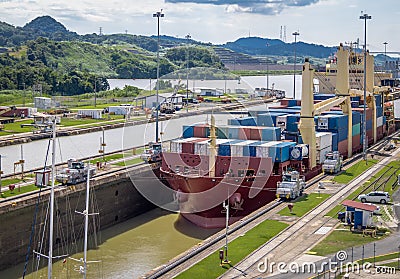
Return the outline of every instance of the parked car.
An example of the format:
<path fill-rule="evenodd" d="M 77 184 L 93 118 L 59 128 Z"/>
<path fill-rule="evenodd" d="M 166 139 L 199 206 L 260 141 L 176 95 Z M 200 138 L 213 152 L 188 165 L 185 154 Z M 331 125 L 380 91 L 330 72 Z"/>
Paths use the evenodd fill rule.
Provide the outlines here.
<path fill-rule="evenodd" d="M 365 203 L 366 202 L 371 202 L 384 204 L 389 202 L 390 201 L 390 197 L 388 193 L 389 192 L 378 191 L 374 191 L 367 194 L 362 194 L 358 196 L 358 198 L 361 202 Z"/>

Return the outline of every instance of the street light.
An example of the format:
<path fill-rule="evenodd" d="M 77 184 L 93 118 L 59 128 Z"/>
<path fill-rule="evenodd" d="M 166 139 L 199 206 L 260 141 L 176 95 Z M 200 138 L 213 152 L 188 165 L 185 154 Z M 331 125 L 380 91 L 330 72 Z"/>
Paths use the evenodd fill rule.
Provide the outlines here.
<path fill-rule="evenodd" d="M 185 37 L 187 40 L 187 45 L 188 43 L 187 50 L 187 76 L 186 93 L 186 110 L 188 113 L 188 94 L 189 88 L 188 90 L 189 86 L 188 84 L 189 72 L 189 45 L 191 37 L 190 34 L 186 35 Z"/>
<path fill-rule="evenodd" d="M 386 73 L 387 63 L 386 48 L 388 43 L 386 42 L 382 43 L 384 44 L 384 48 L 385 60 L 384 69 Z"/>
<path fill-rule="evenodd" d="M 162 12 L 162 8 L 160 11 L 153 14 L 153 17 L 157 17 L 157 75 L 156 94 L 156 137 L 156 144 L 158 141 L 158 136 L 159 130 L 158 126 L 159 114 L 159 58 L 160 38 L 160 17 L 164 17 L 164 15 Z"/>
<path fill-rule="evenodd" d="M 366 60 L 367 54 L 366 50 L 367 40 L 367 19 L 371 19 L 371 16 L 365 13 L 359 17 L 360 19 L 364 20 L 364 89 L 363 96 L 364 100 L 363 115 L 363 119 L 364 123 L 363 128 L 363 158 L 367 164 L 366 149 L 366 143 L 367 145 L 366 138 L 366 122 L 367 124 L 366 117 Z"/>
<path fill-rule="evenodd" d="M 267 76 L 267 82 L 266 87 L 267 85 L 267 91 L 269 88 L 269 67 L 268 56 L 266 59 Z M 268 47 L 271 45 L 268 43 L 266 43 L 266 47 Z"/>
<path fill-rule="evenodd" d="M 293 99 L 296 99 L 296 74 L 295 76 L 296 68 L 296 61 L 297 59 L 296 54 L 296 50 L 297 36 L 301 34 L 300 33 L 296 31 L 291 34 L 295 36 L 294 53 L 294 70 L 293 75 L 294 75 L 293 96 L 294 96 Z"/>

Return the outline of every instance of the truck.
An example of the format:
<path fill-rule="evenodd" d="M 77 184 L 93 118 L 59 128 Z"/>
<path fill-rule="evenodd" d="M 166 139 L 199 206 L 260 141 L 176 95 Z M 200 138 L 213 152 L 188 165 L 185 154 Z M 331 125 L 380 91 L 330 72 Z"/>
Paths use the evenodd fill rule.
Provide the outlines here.
<path fill-rule="evenodd" d="M 156 142 L 150 142 L 148 145 L 148 146 L 140 156 L 143 161 L 147 163 L 156 163 L 161 161 L 162 147 L 161 143 Z"/>
<path fill-rule="evenodd" d="M 96 168 L 94 167 L 85 166 L 83 161 L 74 159 L 70 159 L 67 161 L 68 165 L 67 167 L 62 169 L 59 174 L 56 175 L 56 180 L 64 185 L 72 185 L 86 181 L 88 172 L 89 170 L 89 178 L 93 177 L 96 172 Z"/>
<path fill-rule="evenodd" d="M 161 113 L 170 114 L 174 113 L 176 109 L 175 110 L 175 105 L 173 103 L 169 102 L 165 102 L 161 103 L 160 107 L 160 111 Z"/>
<path fill-rule="evenodd" d="M 343 163 L 343 157 L 338 151 L 334 151 L 332 152 L 328 152 L 324 161 L 322 167 L 323 172 L 328 173 L 335 174 L 341 171 Z"/>
<path fill-rule="evenodd" d="M 282 199 L 291 200 L 301 196 L 306 186 L 305 179 L 303 175 L 300 175 L 298 171 L 289 171 L 282 174 L 282 181 L 277 183 L 276 195 L 277 197 Z"/>

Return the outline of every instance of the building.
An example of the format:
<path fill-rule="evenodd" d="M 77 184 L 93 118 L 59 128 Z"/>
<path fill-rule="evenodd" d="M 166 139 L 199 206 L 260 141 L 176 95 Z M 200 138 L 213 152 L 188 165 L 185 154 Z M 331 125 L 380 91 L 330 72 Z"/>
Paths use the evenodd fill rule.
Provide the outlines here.
<path fill-rule="evenodd" d="M 346 206 L 345 218 L 345 222 L 349 224 L 354 224 L 354 229 L 364 229 L 373 225 L 372 216 L 373 216 L 373 212 L 377 210 L 377 206 L 371 204 L 367 204 L 351 200 L 346 200 L 342 202 L 342 205 Z"/>
<path fill-rule="evenodd" d="M 123 105 L 116 106 L 112 106 L 108 107 L 108 112 L 109 114 L 118 115 L 130 115 L 133 110 L 134 107 L 132 105 L 126 104 L 121 104 Z"/>
<path fill-rule="evenodd" d="M 159 104 L 166 103 L 171 103 L 176 106 L 182 105 L 183 103 L 183 99 L 187 97 L 186 96 L 181 94 L 171 93 L 160 93 L 158 97 L 158 100 Z M 157 105 L 157 95 L 155 94 L 153 95 L 147 96 L 143 99 L 145 108 L 155 108 Z"/>
<path fill-rule="evenodd" d="M 223 90 L 218 89 L 202 88 L 200 90 L 200 95 L 203 96 L 209 96 L 216 97 L 223 96 Z"/>
<path fill-rule="evenodd" d="M 94 119 L 101 119 L 102 117 L 103 110 L 101 109 L 81 109 L 79 110 L 78 111 L 78 117 L 84 118 L 85 117 L 91 118 Z"/>
<path fill-rule="evenodd" d="M 34 107 L 38 109 L 43 109 L 45 110 L 50 109 L 54 106 L 52 101 L 51 98 L 43 97 L 34 97 Z"/>

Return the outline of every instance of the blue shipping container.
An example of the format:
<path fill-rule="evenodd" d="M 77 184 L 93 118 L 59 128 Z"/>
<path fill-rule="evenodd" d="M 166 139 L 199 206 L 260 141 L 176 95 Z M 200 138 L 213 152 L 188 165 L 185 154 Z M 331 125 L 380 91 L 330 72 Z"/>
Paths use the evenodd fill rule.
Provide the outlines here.
<path fill-rule="evenodd" d="M 279 162 L 281 163 L 289 160 L 290 158 L 290 148 L 296 145 L 296 143 L 294 142 L 282 142 L 277 145 L 270 147 L 268 151 L 272 158 L 275 158 L 274 162 Z"/>
<path fill-rule="evenodd" d="M 259 141 L 250 144 L 246 146 L 244 146 L 243 151 L 243 156 L 257 157 L 256 156 L 256 147 L 261 144 L 266 143 L 264 142 Z"/>
<path fill-rule="evenodd" d="M 183 125 L 183 138 L 187 138 L 194 137 L 194 127 L 189 125 Z"/>
<path fill-rule="evenodd" d="M 339 140 L 338 133 L 332 133 L 332 151 L 338 151 L 338 146 Z"/>
<path fill-rule="evenodd" d="M 269 113 L 259 114 L 257 117 L 257 124 L 258 126 L 275 127 L 276 125 L 276 118 L 279 116 L 285 115 L 285 113 L 275 112 L 271 112 Z"/>
<path fill-rule="evenodd" d="M 340 142 L 344 140 L 348 139 L 348 130 L 347 126 L 345 127 L 343 128 L 345 129 L 342 129 L 335 131 L 338 135 L 338 142 Z"/>
<path fill-rule="evenodd" d="M 290 132 L 297 132 L 298 130 L 298 124 L 300 120 L 300 115 L 298 114 L 291 114 L 287 116 L 286 130 Z"/>
<path fill-rule="evenodd" d="M 232 141 L 221 144 L 218 145 L 218 155 L 221 156 L 231 156 L 231 150 L 230 148 L 231 144 L 234 144 L 242 142 L 244 141 L 240 140 L 232 140 Z"/>
<path fill-rule="evenodd" d="M 334 132 L 345 127 L 347 127 L 348 123 L 348 116 L 346 115 L 331 115 L 328 119 L 328 130 Z"/>
<path fill-rule="evenodd" d="M 279 127 L 262 127 L 264 128 L 260 128 L 261 136 L 261 140 L 264 141 L 277 141 L 281 140 L 281 128 Z"/>
<path fill-rule="evenodd" d="M 376 114 L 377 118 L 383 116 L 383 107 L 381 106 L 377 106 L 376 109 Z"/>

